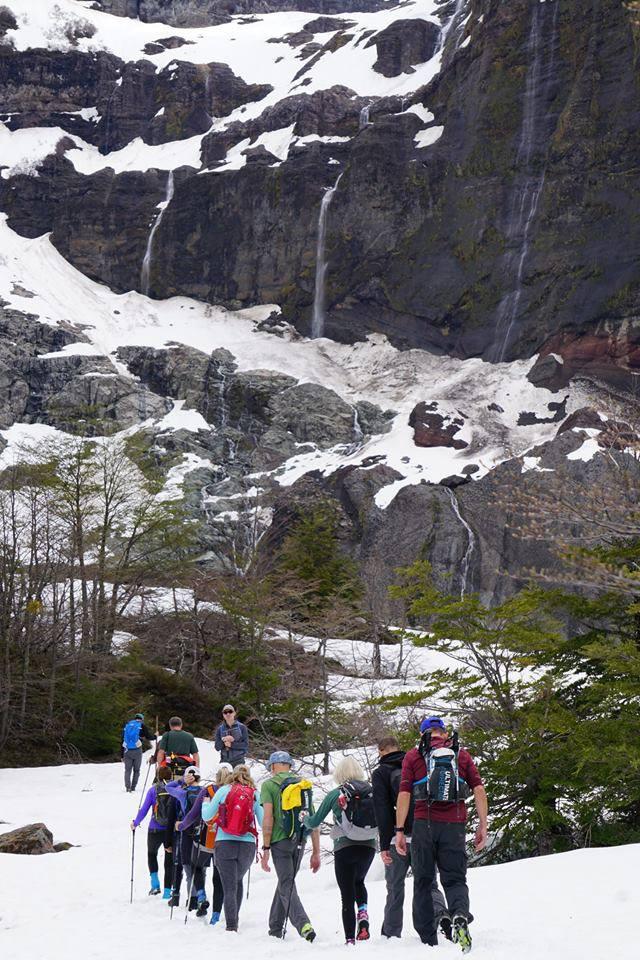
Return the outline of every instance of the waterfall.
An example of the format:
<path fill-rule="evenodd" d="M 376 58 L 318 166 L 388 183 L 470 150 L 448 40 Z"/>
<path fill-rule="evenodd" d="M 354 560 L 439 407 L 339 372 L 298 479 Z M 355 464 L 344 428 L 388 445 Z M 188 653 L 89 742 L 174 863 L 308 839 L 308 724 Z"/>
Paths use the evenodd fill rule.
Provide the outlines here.
<path fill-rule="evenodd" d="M 324 336 L 325 318 L 325 305 L 326 285 L 327 263 L 325 257 L 326 235 L 328 210 L 343 173 L 340 173 L 333 187 L 326 189 L 321 201 L 318 225 L 315 286 L 311 331 L 312 338 L 319 338 Z"/>
<path fill-rule="evenodd" d="M 459 17 L 467 1 L 468 0 L 456 0 L 454 12 L 444 27 L 442 28 L 434 56 L 437 55 L 443 51 L 449 36 L 453 28 L 459 26 Z"/>
<path fill-rule="evenodd" d="M 370 104 L 366 104 L 368 105 L 363 106 L 360 112 L 359 117 L 359 130 L 363 130 L 369 125 L 370 121 Z"/>
<path fill-rule="evenodd" d="M 456 517 L 465 529 L 467 533 L 467 546 L 463 558 L 461 568 L 461 586 L 460 596 L 463 600 L 467 592 L 471 561 L 475 550 L 476 542 L 475 535 L 471 527 L 461 514 L 458 501 L 453 490 L 449 488 L 445 488 L 449 496 L 452 508 Z"/>
<path fill-rule="evenodd" d="M 524 273 L 531 246 L 530 234 L 537 212 L 546 177 L 546 168 L 544 164 L 536 170 L 535 157 L 536 143 L 548 139 L 541 128 L 549 118 L 547 106 L 550 91 L 555 79 L 555 65 L 559 0 L 554 0 L 552 7 L 550 35 L 546 42 L 543 34 L 550 3 L 534 3 L 527 47 L 529 66 L 526 78 L 523 105 L 523 116 L 515 168 L 524 174 L 524 182 L 517 183 L 512 195 L 506 232 L 508 246 L 512 248 L 505 258 L 507 276 L 515 279 L 515 287 L 501 299 L 498 309 L 492 359 L 497 362 L 503 361 L 510 344 L 517 319 L 523 290 Z M 543 103 L 544 113 L 540 115 L 536 105 Z"/>
<path fill-rule="evenodd" d="M 149 296 L 150 284 L 150 274 L 153 252 L 153 244 L 156 233 L 161 223 L 165 211 L 172 199 L 174 194 L 174 174 L 171 170 L 168 176 L 166 190 L 165 200 L 158 205 L 159 210 L 149 235 L 141 271 L 140 284 L 142 292 L 145 296 Z"/>
<path fill-rule="evenodd" d="M 354 444 L 357 445 L 361 443 L 364 438 L 364 433 L 361 426 L 358 413 L 357 406 L 354 405 L 353 410 L 353 426 L 352 426 L 354 438 Z"/>

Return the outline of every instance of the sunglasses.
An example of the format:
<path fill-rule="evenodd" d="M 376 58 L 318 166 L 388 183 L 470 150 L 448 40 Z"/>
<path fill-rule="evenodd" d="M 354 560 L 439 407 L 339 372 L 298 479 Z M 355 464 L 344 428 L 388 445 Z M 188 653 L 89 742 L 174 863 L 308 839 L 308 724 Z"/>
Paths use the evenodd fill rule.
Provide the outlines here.
<path fill-rule="evenodd" d="M 232 714 L 236 711 L 232 710 L 224 710 L 223 713 L 223 715 Z"/>

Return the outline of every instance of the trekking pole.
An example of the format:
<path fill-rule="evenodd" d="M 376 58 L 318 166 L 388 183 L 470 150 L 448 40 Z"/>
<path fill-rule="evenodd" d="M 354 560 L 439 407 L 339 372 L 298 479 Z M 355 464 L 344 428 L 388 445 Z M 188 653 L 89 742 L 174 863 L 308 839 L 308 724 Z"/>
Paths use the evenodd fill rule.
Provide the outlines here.
<path fill-rule="evenodd" d="M 302 832 L 299 837 L 297 846 L 296 847 L 296 860 L 294 866 L 294 871 L 283 925 L 282 934 L 282 939 L 284 940 L 286 936 L 287 928 L 295 882 L 301 864 L 304 847 L 304 833 Z"/>
<path fill-rule="evenodd" d="M 147 764 L 147 771 L 142 790 L 140 794 L 138 808 L 138 814 L 141 808 L 143 800 L 146 794 L 146 789 L 149 775 L 151 767 L 151 764 Z"/>
<path fill-rule="evenodd" d="M 174 853 L 172 888 L 170 914 L 170 920 L 172 920 L 174 907 L 173 901 L 176 888 L 178 868 L 180 864 L 181 852 L 181 835 L 174 827 L 173 839 L 173 843 L 172 845 Z M 178 842 L 176 843 L 176 836 Z"/>
<path fill-rule="evenodd" d="M 134 868 L 135 846 L 135 837 L 136 833 L 134 829 L 132 832 L 132 842 L 131 865 L 130 895 L 130 903 L 132 904 L 133 900 L 134 884 Z"/>
<path fill-rule="evenodd" d="M 185 911 L 184 924 L 187 923 L 195 875 L 196 864 L 199 858 L 199 829 L 197 835 L 194 831 L 192 842 L 191 869 L 191 876 L 188 889 Z"/>

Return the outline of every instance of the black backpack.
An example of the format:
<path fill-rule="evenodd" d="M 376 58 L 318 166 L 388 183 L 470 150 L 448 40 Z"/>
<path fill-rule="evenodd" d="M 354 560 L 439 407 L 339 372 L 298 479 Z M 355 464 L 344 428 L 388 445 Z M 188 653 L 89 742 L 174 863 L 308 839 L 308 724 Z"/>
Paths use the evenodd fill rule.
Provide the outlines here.
<path fill-rule="evenodd" d="M 360 781 L 354 780 L 345 782 L 340 788 L 341 794 L 346 801 L 339 824 L 344 835 L 353 840 L 371 840 L 377 836 L 377 824 L 373 799 L 373 792 L 371 784 L 367 781 Z"/>
<path fill-rule="evenodd" d="M 156 798 L 156 802 L 153 809 L 153 816 L 158 825 L 163 827 L 167 827 L 169 822 L 169 817 L 172 799 L 167 790 L 165 781 L 159 780 L 155 784 Z"/>

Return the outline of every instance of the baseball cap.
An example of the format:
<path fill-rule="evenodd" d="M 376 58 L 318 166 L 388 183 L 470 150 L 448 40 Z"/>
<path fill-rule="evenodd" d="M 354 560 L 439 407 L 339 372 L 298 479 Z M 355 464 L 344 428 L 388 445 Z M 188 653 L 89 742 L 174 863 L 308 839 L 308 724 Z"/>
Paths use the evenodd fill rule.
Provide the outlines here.
<path fill-rule="evenodd" d="M 231 704 L 225 704 L 222 710 L 223 713 L 228 711 L 232 711 L 235 712 L 235 707 Z"/>
<path fill-rule="evenodd" d="M 233 771 L 233 765 L 227 762 L 221 762 L 218 767 L 218 770 L 222 770 Z"/>
<path fill-rule="evenodd" d="M 196 777 L 200 778 L 201 775 L 200 770 L 197 766 L 193 765 L 186 768 L 184 774 L 185 778 L 187 774 L 192 774 Z"/>
<path fill-rule="evenodd" d="M 144 719 L 144 714 L 140 712 L 139 712 L 135 714 L 135 719 L 145 720 Z"/>
<path fill-rule="evenodd" d="M 444 721 L 439 716 L 431 716 L 423 719 L 420 725 L 420 732 L 423 733 L 431 729 L 436 729 L 447 730 Z"/>
<path fill-rule="evenodd" d="M 267 765 L 270 767 L 277 763 L 282 764 L 286 764 L 291 765 L 293 761 L 289 753 L 285 751 L 275 751 L 270 755 Z"/>

